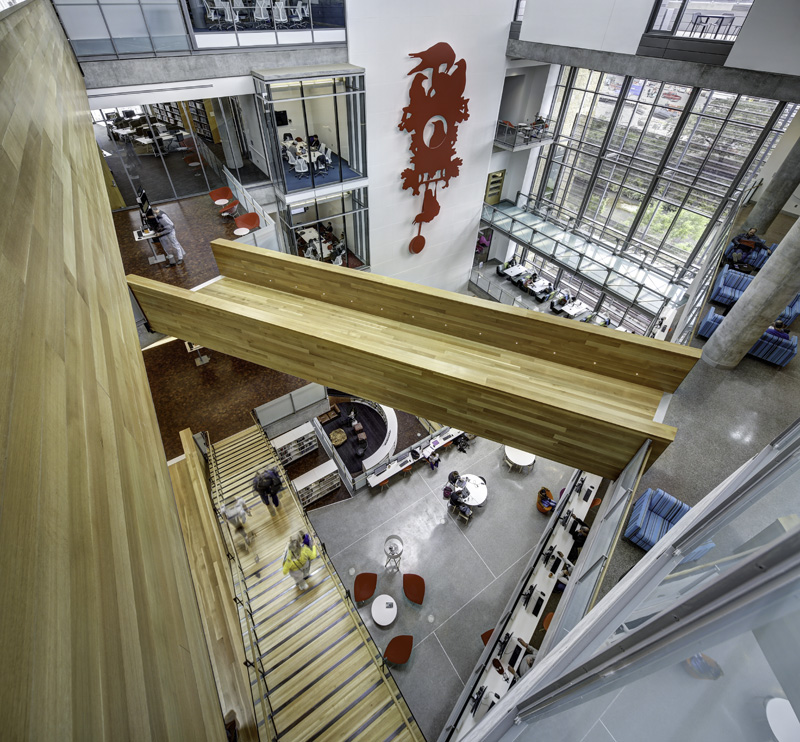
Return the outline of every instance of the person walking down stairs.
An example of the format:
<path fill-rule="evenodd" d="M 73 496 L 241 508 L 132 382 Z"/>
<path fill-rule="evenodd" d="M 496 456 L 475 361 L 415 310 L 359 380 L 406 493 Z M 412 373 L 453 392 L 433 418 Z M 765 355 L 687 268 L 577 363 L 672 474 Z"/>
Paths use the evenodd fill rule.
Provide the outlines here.
<path fill-rule="evenodd" d="M 309 535 L 301 532 L 291 538 L 284 557 L 283 574 L 290 574 L 294 580 L 296 585 L 301 591 L 305 591 L 309 586 L 305 579 L 310 575 L 311 561 L 318 556 L 317 549 Z"/>
<path fill-rule="evenodd" d="M 280 476 L 276 469 L 269 469 L 256 475 L 253 481 L 253 488 L 259 495 L 263 503 L 269 508 L 272 506 L 277 507 L 280 505 L 278 494 L 282 488 L 282 484 Z"/>

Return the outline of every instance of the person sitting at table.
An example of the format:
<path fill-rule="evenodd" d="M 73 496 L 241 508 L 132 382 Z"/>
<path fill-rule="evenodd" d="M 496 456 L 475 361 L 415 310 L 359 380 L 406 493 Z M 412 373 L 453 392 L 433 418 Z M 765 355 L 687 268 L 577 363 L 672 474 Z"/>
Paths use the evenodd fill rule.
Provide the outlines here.
<path fill-rule="evenodd" d="M 779 320 L 776 320 L 773 325 L 772 325 L 766 330 L 766 334 L 770 334 L 783 339 L 788 339 L 791 337 L 787 331 L 783 321 Z"/>
<path fill-rule="evenodd" d="M 460 479 L 460 475 L 458 471 L 454 470 L 449 473 L 448 478 L 448 484 L 455 488 L 456 482 Z"/>
<path fill-rule="evenodd" d="M 298 155 L 298 151 L 296 143 L 293 141 L 288 144 L 287 150 L 292 156 L 297 157 Z"/>
<path fill-rule="evenodd" d="M 449 500 L 449 504 L 467 517 L 471 516 L 472 512 L 471 508 L 463 502 L 462 493 L 458 488 L 452 490 Z"/>

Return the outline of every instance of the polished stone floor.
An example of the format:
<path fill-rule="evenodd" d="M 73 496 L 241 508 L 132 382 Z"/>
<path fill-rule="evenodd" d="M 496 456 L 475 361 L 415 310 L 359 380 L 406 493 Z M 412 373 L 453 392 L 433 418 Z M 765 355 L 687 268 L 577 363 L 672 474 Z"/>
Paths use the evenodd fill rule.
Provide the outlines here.
<path fill-rule="evenodd" d="M 385 492 L 360 491 L 354 498 L 308 513 L 347 588 L 352 589 L 356 573 L 375 572 L 379 575 L 376 594 L 389 594 L 398 601 L 398 616 L 389 628 L 379 628 L 371 618 L 371 600 L 359 610 L 378 647 L 383 651 L 391 638 L 404 633 L 414 635 L 414 649 L 409 663 L 392 671 L 398 684 L 429 742 L 436 739 L 484 647 L 479 636 L 495 625 L 548 520 L 535 509 L 535 493 L 543 485 L 556 492 L 566 484 L 572 469 L 540 458 L 530 473 L 510 472 L 503 462 L 503 446 L 478 437 L 464 455 L 451 446 L 444 451 L 439 469 L 433 472 L 425 462 L 419 463 L 409 477 L 395 477 Z M 450 470 L 481 475 L 487 480 L 489 499 L 467 525 L 448 513 L 441 491 Z M 402 572 L 420 574 L 427 583 L 422 607 L 405 600 L 402 588 Z M 405 544 L 399 574 L 385 569 L 384 542 L 389 535 L 399 535 Z"/>

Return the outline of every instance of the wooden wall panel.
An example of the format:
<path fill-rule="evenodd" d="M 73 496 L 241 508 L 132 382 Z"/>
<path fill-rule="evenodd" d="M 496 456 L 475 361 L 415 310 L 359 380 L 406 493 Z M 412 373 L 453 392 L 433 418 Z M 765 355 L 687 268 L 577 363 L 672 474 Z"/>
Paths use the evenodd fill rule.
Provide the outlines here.
<path fill-rule="evenodd" d="M 657 456 L 674 438 L 675 429 L 652 421 L 661 395 L 659 391 L 465 340 L 327 304 L 327 296 L 314 300 L 224 278 L 195 293 L 139 277 L 127 278 L 153 329 L 316 382 L 326 384 L 508 444 L 614 479 L 646 439 L 650 438 Z"/>
<path fill-rule="evenodd" d="M 324 296 L 330 304 L 356 309 L 365 313 L 386 318 L 535 357 L 550 357 L 556 354 L 559 363 L 672 393 L 701 356 L 699 350 L 495 303 L 377 275 L 354 271 L 220 239 L 211 243 L 222 276 L 314 299 Z"/>
<path fill-rule="evenodd" d="M 4 215 L 0 222 L 0 590 L 3 602 L 0 635 L 0 735 L 9 740 L 200 740 L 224 738 L 222 717 L 132 313 L 80 72 L 49 1 L 30 0 L 0 13 L 0 178 L 4 195 Z"/>

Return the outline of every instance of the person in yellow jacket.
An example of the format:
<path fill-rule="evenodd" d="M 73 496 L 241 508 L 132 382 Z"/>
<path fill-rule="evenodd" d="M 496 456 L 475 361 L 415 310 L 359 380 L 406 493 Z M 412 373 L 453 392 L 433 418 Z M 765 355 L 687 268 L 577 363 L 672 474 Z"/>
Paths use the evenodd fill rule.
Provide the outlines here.
<path fill-rule="evenodd" d="M 306 581 L 310 572 L 311 561 L 318 556 L 316 547 L 308 535 L 301 533 L 291 538 L 284 559 L 283 574 L 290 574 L 301 591 L 305 591 L 309 586 Z"/>

